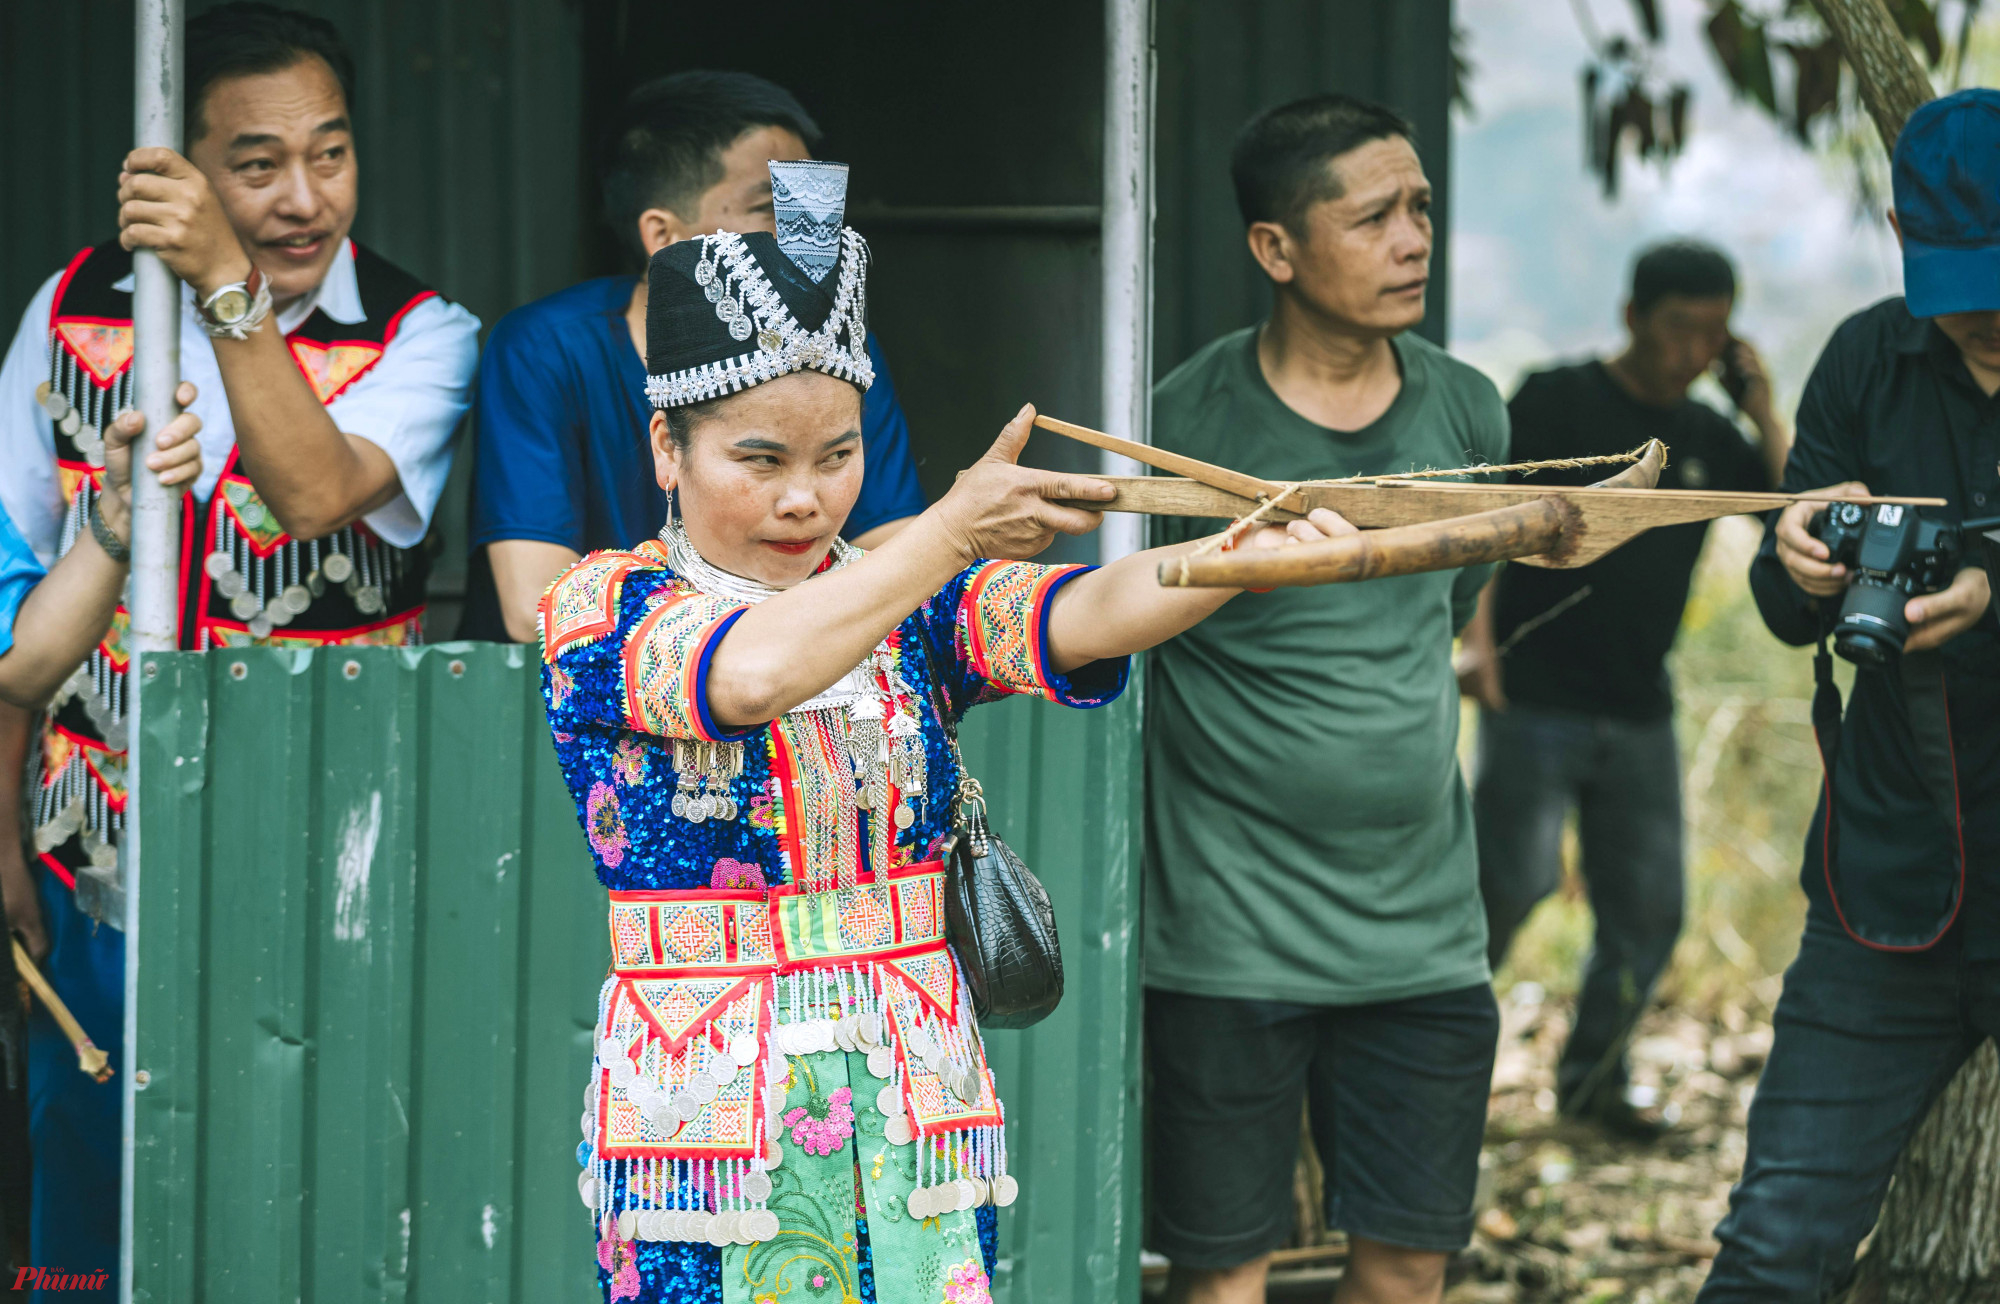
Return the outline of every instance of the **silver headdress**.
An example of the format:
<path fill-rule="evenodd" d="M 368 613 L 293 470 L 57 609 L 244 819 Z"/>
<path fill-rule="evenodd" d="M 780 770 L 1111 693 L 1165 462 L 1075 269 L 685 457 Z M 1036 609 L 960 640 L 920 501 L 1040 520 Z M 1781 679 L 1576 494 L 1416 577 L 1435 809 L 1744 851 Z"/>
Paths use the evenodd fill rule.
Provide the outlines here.
<path fill-rule="evenodd" d="M 866 390 L 875 378 L 866 347 L 866 241 L 842 223 L 848 169 L 843 163 L 770 162 L 777 236 L 723 232 L 671 246 L 656 255 L 649 299 L 647 396 L 656 408 L 676 407 L 718 398 L 795 371 L 811 369 L 847 380 Z M 732 344 L 750 344 L 748 351 L 732 352 Z"/>

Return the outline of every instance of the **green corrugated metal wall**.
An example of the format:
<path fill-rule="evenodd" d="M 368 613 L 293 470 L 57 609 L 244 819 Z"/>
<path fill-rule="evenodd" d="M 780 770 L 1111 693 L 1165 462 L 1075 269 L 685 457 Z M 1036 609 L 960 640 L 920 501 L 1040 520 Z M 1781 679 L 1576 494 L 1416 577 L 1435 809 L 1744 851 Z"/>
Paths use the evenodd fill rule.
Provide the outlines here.
<path fill-rule="evenodd" d="M 527 648 L 445 644 L 422 650 L 257 651 L 151 657 L 142 671 L 139 801 L 144 814 L 138 939 L 135 1152 L 134 1299 L 175 1303 L 557 1301 L 594 1298 L 588 1230 L 575 1198 L 576 1118 L 598 985 L 607 962 L 602 896 L 550 751 Z M 1070 982 L 1063 1008 L 1038 1029 L 990 1038 L 1010 1112 L 1024 1195 L 1003 1217 L 999 1297 L 1012 1303 L 1135 1299 L 1138 1174 L 1133 824 L 1136 727 L 1131 703 L 1088 715 L 1014 702 L 974 713 L 968 761 L 990 786 L 997 825 L 1040 872 L 1057 902 Z"/>

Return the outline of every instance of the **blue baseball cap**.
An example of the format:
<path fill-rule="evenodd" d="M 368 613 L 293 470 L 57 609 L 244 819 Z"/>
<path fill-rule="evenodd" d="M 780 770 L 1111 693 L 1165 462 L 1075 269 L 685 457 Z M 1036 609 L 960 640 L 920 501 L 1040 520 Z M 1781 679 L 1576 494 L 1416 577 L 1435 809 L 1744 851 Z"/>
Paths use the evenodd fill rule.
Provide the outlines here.
<path fill-rule="evenodd" d="M 2000 310 L 2000 91 L 1968 89 L 1925 103 L 1910 116 L 1897 139 L 1892 158 L 1893 203 L 1901 233 L 1906 305 L 1913 316 L 1927 318 L 1952 313 Z"/>

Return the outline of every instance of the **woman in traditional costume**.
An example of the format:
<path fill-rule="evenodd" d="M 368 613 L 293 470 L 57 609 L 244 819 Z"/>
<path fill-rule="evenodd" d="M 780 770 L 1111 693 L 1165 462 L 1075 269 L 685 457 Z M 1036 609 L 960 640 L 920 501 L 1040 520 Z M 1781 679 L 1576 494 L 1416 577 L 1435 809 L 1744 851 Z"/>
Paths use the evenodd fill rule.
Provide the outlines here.
<path fill-rule="evenodd" d="M 836 163 L 772 163 L 778 235 L 723 233 L 675 244 L 653 256 L 648 307 L 648 388 L 657 474 L 678 505 L 655 542 L 589 555 L 557 580 L 541 601 L 545 697 L 558 754 L 610 902 L 612 971 L 603 989 L 582 1123 L 580 1192 L 594 1225 L 606 1301 L 986 1304 L 994 1256 L 994 1209 L 1014 1200 L 1003 1120 L 965 979 L 945 936 L 942 848 L 960 775 L 940 716 L 1014 692 L 1092 708 L 1122 691 L 1131 654 L 1193 625 L 1235 591 L 1161 588 L 1154 577 L 1163 549 L 1098 568 L 1010 561 L 1097 525 L 1100 514 L 1056 502 L 1107 499 L 1110 485 L 1014 465 L 1033 413 L 1026 408 L 942 501 L 866 556 L 837 537 L 861 483 L 860 397 L 873 378 L 864 343 L 865 243 L 841 224 L 847 170 Z M 1352 529 L 1329 512 L 1288 528 L 1296 539 Z M 1266 530 L 1254 546 L 1280 546 L 1288 533 Z"/>

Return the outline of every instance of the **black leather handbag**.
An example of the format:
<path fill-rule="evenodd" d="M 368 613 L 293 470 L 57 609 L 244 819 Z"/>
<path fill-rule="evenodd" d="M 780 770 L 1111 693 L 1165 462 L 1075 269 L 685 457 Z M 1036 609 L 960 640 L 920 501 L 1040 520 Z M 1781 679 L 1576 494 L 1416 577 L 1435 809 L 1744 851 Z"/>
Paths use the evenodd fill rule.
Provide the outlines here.
<path fill-rule="evenodd" d="M 930 694 L 961 778 L 954 798 L 951 832 L 944 846 L 946 931 L 970 987 L 977 1021 L 984 1028 L 1019 1029 L 1035 1025 L 1057 1007 L 1063 991 L 1062 962 L 1053 909 L 1045 889 L 1016 853 L 989 828 L 980 784 L 967 771 L 958 742 L 956 718 L 941 682 L 942 662 L 927 629 L 918 622 L 927 650 Z"/>

